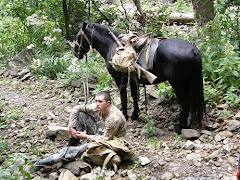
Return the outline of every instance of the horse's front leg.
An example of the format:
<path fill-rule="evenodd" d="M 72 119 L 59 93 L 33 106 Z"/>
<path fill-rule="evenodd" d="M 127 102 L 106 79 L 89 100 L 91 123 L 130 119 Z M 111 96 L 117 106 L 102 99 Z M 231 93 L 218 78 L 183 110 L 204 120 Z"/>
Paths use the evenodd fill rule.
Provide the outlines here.
<path fill-rule="evenodd" d="M 125 115 L 126 121 L 129 117 L 127 113 L 127 93 L 126 88 L 127 82 L 127 78 L 125 78 L 123 74 L 119 75 L 118 73 L 114 73 L 116 74 L 112 75 L 114 78 L 119 90 L 121 99 L 122 110 L 124 117 Z"/>
<path fill-rule="evenodd" d="M 129 117 L 127 113 L 127 96 L 126 85 L 119 87 L 120 88 L 119 91 L 120 89 L 121 102 L 123 114 L 125 116 L 126 120 L 129 118 Z"/>
<path fill-rule="evenodd" d="M 138 118 L 139 112 L 138 99 L 139 101 L 139 85 L 137 81 L 137 77 L 133 79 L 130 82 L 131 91 L 131 95 L 133 99 L 134 109 L 131 115 L 131 118 L 135 120 Z"/>

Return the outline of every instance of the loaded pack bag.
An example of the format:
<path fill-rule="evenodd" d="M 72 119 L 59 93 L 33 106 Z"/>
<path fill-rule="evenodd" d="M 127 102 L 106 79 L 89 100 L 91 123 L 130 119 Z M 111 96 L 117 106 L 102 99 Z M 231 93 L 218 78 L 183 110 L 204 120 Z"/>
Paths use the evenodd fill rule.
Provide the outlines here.
<path fill-rule="evenodd" d="M 128 44 L 130 45 L 123 46 L 116 48 L 116 51 L 110 62 L 109 62 L 115 70 L 126 73 L 127 72 L 129 73 L 134 71 L 135 69 L 134 61 L 136 60 L 137 56 L 136 52 L 132 46 L 132 45 Z"/>
<path fill-rule="evenodd" d="M 98 142 L 94 142 L 90 143 L 87 150 L 82 156 L 83 159 L 89 161 L 93 164 L 97 166 L 102 166 L 102 168 L 114 168 L 115 172 L 117 171 L 117 167 L 122 161 L 129 160 L 134 156 L 134 151 L 132 147 L 128 142 L 123 139 L 119 138 L 115 138 L 112 140 Z"/>

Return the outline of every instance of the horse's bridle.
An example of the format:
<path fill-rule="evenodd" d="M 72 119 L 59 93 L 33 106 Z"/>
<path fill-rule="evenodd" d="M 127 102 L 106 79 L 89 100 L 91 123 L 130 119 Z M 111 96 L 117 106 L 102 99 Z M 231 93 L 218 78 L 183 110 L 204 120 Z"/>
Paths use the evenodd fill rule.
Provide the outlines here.
<path fill-rule="evenodd" d="M 92 45 L 92 44 L 88 38 L 85 33 L 82 29 L 82 27 L 80 30 L 82 34 L 80 38 L 80 42 L 78 44 L 78 41 L 75 41 L 75 43 L 79 46 L 78 49 L 78 54 L 80 54 L 81 49 L 85 50 L 87 52 L 88 51 L 85 47 L 84 49 L 83 42 L 84 37 L 85 39 L 88 43 L 90 48 L 90 51 L 93 52 Z M 86 30 L 88 26 L 87 24 L 86 28 Z M 91 35 L 93 33 L 93 29 L 92 31 Z M 94 27 L 93 28 L 94 30 Z"/>

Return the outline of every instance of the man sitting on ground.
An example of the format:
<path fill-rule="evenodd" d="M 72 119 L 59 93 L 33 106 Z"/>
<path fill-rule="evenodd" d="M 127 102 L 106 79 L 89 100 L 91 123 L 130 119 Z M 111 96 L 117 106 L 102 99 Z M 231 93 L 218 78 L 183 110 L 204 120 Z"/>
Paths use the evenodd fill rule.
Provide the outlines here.
<path fill-rule="evenodd" d="M 52 165 L 56 163 L 60 162 L 64 160 L 68 161 L 72 161 L 76 158 L 82 155 L 87 149 L 89 143 L 84 144 L 77 147 L 80 139 L 85 139 L 89 141 L 97 141 L 110 140 L 114 137 L 124 137 L 126 133 L 126 120 L 124 116 L 120 110 L 111 103 L 111 97 L 109 91 L 102 91 L 97 93 L 95 99 L 96 103 L 88 105 L 78 105 L 74 107 L 72 112 L 70 116 L 70 120 L 68 126 L 71 137 L 67 147 L 61 150 L 57 153 L 51 156 L 39 161 L 34 164 L 35 170 L 38 170 L 43 167 L 47 165 Z M 95 120 L 104 120 L 104 129 L 103 136 L 99 134 L 98 128 Z M 85 130 L 87 133 L 82 132 Z"/>

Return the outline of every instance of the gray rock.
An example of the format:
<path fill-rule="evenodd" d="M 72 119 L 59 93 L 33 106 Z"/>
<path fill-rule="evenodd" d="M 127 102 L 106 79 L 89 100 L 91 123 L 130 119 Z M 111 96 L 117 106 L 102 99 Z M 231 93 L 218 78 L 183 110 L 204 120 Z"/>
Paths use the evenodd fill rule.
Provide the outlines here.
<path fill-rule="evenodd" d="M 210 159 L 217 159 L 219 157 L 220 151 L 219 149 L 215 151 L 210 154 L 207 158 Z"/>
<path fill-rule="evenodd" d="M 227 138 L 229 138 L 233 136 L 233 134 L 229 131 L 223 131 L 217 134 L 216 135 L 214 138 L 215 141 L 218 142 L 219 142 Z"/>
<path fill-rule="evenodd" d="M 199 138 L 200 141 L 205 143 L 208 142 L 209 139 L 208 138 L 209 136 L 205 134 L 202 134 Z"/>
<path fill-rule="evenodd" d="M 90 165 L 84 162 L 80 161 L 75 161 L 71 162 L 63 166 L 65 168 L 69 170 L 74 174 L 78 176 L 80 175 L 82 169 L 83 170 L 86 172 L 90 172 L 91 170 L 91 169 Z"/>
<path fill-rule="evenodd" d="M 161 129 L 157 128 L 154 134 L 156 136 L 160 137 L 164 135 L 165 135 L 165 131 L 164 131 Z"/>
<path fill-rule="evenodd" d="M 187 160 L 200 161 L 201 159 L 201 155 L 196 153 L 190 153 L 192 154 L 188 154 L 186 157 Z"/>
<path fill-rule="evenodd" d="M 222 136 L 220 134 L 216 134 L 214 138 L 215 141 L 218 142 L 219 142 L 223 140 Z"/>
<path fill-rule="evenodd" d="M 14 57 L 9 61 L 9 66 L 11 69 L 15 69 L 18 70 L 22 69 L 31 63 L 31 61 L 33 58 L 34 54 L 32 49 L 26 49 L 24 50 Z"/>
<path fill-rule="evenodd" d="M 153 176 L 149 179 L 152 180 L 157 180 L 157 177 Z"/>
<path fill-rule="evenodd" d="M 59 176 L 57 172 L 51 172 L 49 175 L 49 179 L 52 180 L 57 180 Z"/>
<path fill-rule="evenodd" d="M 46 132 L 46 136 L 49 137 L 55 136 L 57 140 L 68 140 L 69 138 L 69 134 L 68 127 L 63 127 L 55 125 L 57 124 L 51 123 L 48 126 L 48 130 Z"/>
<path fill-rule="evenodd" d="M 33 180 L 50 180 L 48 178 L 40 177 L 41 176 L 37 176 L 32 179 Z"/>
<path fill-rule="evenodd" d="M 230 131 L 234 131 L 238 129 L 240 126 L 240 121 L 236 120 L 231 120 L 228 126 L 228 130 Z"/>
<path fill-rule="evenodd" d="M 128 175 L 129 180 L 137 180 L 137 178 L 136 174 L 132 174 Z"/>
<path fill-rule="evenodd" d="M 26 68 L 23 69 L 23 70 L 17 73 L 17 75 L 19 78 L 23 78 L 24 76 L 25 75 L 30 72 L 30 70 Z"/>
<path fill-rule="evenodd" d="M 221 104 L 217 105 L 217 108 L 222 110 L 225 109 L 226 109 L 230 106 L 227 104 Z"/>
<path fill-rule="evenodd" d="M 196 139 L 200 137 L 200 133 L 196 130 L 192 129 L 182 129 L 181 134 L 182 132 L 182 137 L 185 139 Z"/>
<path fill-rule="evenodd" d="M 174 178 L 174 174 L 170 172 L 165 172 L 161 177 L 162 180 L 170 180 Z"/>
<path fill-rule="evenodd" d="M 28 80 L 31 76 L 32 78 L 32 74 L 30 72 L 26 74 L 21 78 L 21 82 L 22 81 Z"/>
<path fill-rule="evenodd" d="M 142 167 L 143 166 L 150 163 L 151 161 L 149 158 L 145 157 L 139 157 L 139 158 L 141 162 Z"/>
<path fill-rule="evenodd" d="M 60 176 L 58 180 L 78 180 L 78 179 L 71 171 L 67 170 L 62 172 L 61 172 Z"/>
<path fill-rule="evenodd" d="M 223 146 L 223 150 L 224 150 L 228 153 L 232 151 L 234 147 L 234 144 L 232 143 L 228 143 L 230 144 L 226 144 Z"/>
<path fill-rule="evenodd" d="M 146 87 L 146 93 L 153 97 L 157 99 L 159 99 L 159 93 L 155 85 L 150 85 Z"/>
<path fill-rule="evenodd" d="M 212 134 L 210 131 L 206 130 L 200 130 L 202 131 L 199 133 L 204 134 L 211 136 Z"/>
<path fill-rule="evenodd" d="M 240 120 L 240 111 L 238 111 L 236 115 L 234 117 L 238 120 Z"/>
<path fill-rule="evenodd" d="M 188 140 L 185 145 L 185 149 L 187 150 L 191 150 L 195 148 L 195 146 L 193 142 L 189 140 Z"/>
<path fill-rule="evenodd" d="M 213 124 L 212 127 L 214 129 L 216 129 L 220 127 L 220 123 L 217 123 L 217 122 Z"/>
<path fill-rule="evenodd" d="M 148 135 L 148 132 L 146 128 L 142 128 L 141 131 L 141 136 L 143 137 Z"/>
<path fill-rule="evenodd" d="M 126 169 L 124 170 L 119 174 L 123 177 L 127 176 L 127 171 L 129 170 Z"/>
<path fill-rule="evenodd" d="M 230 157 L 229 156 L 228 161 L 234 168 L 236 166 L 237 162 L 236 158 L 234 157 Z"/>
<path fill-rule="evenodd" d="M 12 81 L 11 84 L 12 87 L 16 89 L 19 88 L 19 82 L 17 81 Z"/>
<path fill-rule="evenodd" d="M 158 161 L 159 165 L 164 166 L 166 163 L 167 162 L 163 159 L 161 159 Z"/>

